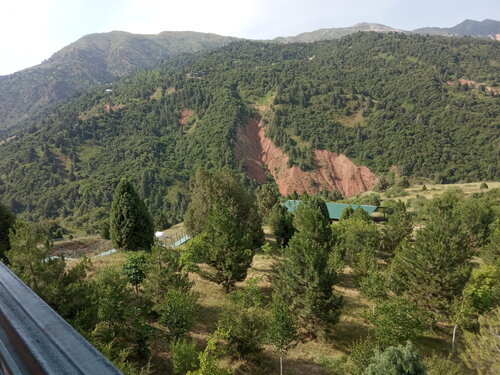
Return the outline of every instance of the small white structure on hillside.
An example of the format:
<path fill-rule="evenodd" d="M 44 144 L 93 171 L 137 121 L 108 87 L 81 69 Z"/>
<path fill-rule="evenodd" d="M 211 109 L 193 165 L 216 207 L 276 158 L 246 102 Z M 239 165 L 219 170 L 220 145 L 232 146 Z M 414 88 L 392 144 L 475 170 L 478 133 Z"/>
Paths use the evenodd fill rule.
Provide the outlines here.
<path fill-rule="evenodd" d="M 163 232 L 159 231 L 155 232 L 155 237 L 158 238 L 166 238 L 165 234 Z"/>

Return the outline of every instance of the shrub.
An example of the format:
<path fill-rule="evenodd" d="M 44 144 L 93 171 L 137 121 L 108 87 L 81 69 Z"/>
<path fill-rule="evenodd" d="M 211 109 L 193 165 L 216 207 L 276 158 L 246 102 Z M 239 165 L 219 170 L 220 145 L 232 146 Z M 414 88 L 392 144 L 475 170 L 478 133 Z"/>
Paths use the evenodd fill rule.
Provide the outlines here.
<path fill-rule="evenodd" d="M 189 371 L 193 371 L 197 369 L 199 365 L 198 351 L 196 345 L 195 341 L 189 341 L 185 339 L 179 339 L 179 340 L 172 342 L 169 347 L 174 373 L 179 374 L 184 374 Z"/>
<path fill-rule="evenodd" d="M 171 289 L 166 293 L 164 300 L 157 308 L 160 315 L 159 322 L 168 328 L 171 337 L 175 340 L 179 339 L 191 329 L 193 325 L 197 308 L 196 299 L 197 301 L 197 296 L 191 293 L 186 293 L 182 291 Z"/>

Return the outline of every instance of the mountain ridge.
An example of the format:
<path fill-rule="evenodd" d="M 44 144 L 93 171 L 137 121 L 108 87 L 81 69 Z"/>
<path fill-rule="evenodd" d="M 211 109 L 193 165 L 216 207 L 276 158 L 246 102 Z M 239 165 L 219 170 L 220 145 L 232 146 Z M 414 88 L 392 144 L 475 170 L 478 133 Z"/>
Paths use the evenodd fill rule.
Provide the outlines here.
<path fill-rule="evenodd" d="M 485 37 L 497 40 L 500 40 L 500 22 L 492 19 L 486 19 L 482 21 L 478 21 L 467 19 L 452 27 L 445 28 L 433 27 L 426 27 L 413 30 L 413 33 L 434 35 L 453 36 L 462 36 Z"/>
<path fill-rule="evenodd" d="M 120 31 L 106 33 L 97 33 L 86 35 L 55 53 L 48 59 L 37 65 L 6 76 L 0 76 L 0 131 L 17 125 L 46 104 L 68 98 L 93 85 L 112 82 L 119 78 L 138 71 L 151 68 L 167 58 L 185 53 L 192 53 L 220 47 L 238 39 L 209 33 L 185 32 L 163 32 L 155 35 L 136 34 Z"/>
<path fill-rule="evenodd" d="M 135 34 L 123 31 L 113 31 L 106 33 L 95 33 L 86 35 L 55 53 L 51 57 L 40 64 L 9 75 L 0 76 L 0 139 L 4 139 L 16 133 L 24 122 L 32 117 L 34 113 L 48 105 L 68 98 L 94 85 L 113 82 L 117 79 L 141 70 L 149 69 L 167 59 L 181 54 L 200 52 L 221 47 L 239 39 L 234 37 L 188 31 L 164 31 L 157 34 Z M 458 33 L 468 33 L 487 23 L 489 33 L 493 27 L 500 33 L 500 22 L 492 20 L 476 21 L 467 20 L 449 29 L 430 28 L 418 29 L 410 32 L 375 23 L 362 22 L 350 27 L 315 30 L 288 37 L 279 37 L 267 42 L 283 43 L 302 42 L 310 42 L 335 39 L 357 32 L 434 33 L 447 35 L 451 32 Z M 474 35 L 485 37 L 479 30 Z"/>

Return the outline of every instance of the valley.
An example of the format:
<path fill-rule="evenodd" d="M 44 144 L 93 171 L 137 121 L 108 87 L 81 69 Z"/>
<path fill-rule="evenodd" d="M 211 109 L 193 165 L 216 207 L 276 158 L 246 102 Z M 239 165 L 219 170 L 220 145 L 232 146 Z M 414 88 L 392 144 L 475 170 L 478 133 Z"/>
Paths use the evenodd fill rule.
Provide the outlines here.
<path fill-rule="evenodd" d="M 0 78 L 0 259 L 27 285 L 125 375 L 233 375 L 256 374 L 335 375 L 497 375 L 497 345 L 488 332 L 500 329 L 500 44 L 490 37 L 497 21 L 466 21 L 454 27 L 411 32 L 378 24 L 361 23 L 351 27 L 323 29 L 290 37 L 256 41 L 195 32 L 164 32 L 157 34 L 108 33 L 87 35 L 36 67 Z"/>

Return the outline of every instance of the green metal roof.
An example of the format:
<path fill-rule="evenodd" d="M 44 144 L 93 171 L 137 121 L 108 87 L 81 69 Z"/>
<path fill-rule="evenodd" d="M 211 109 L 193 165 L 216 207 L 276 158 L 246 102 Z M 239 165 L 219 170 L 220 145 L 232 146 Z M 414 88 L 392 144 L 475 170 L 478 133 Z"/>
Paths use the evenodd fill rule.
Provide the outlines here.
<path fill-rule="evenodd" d="M 361 208 L 370 216 L 377 208 L 377 206 L 365 205 L 348 204 L 338 203 L 326 203 L 326 204 L 330 219 L 339 220 L 341 216 L 344 209 L 350 206 L 354 210 Z M 302 201 L 298 200 L 288 200 L 283 204 L 288 210 L 290 212 L 294 212 Z"/>

